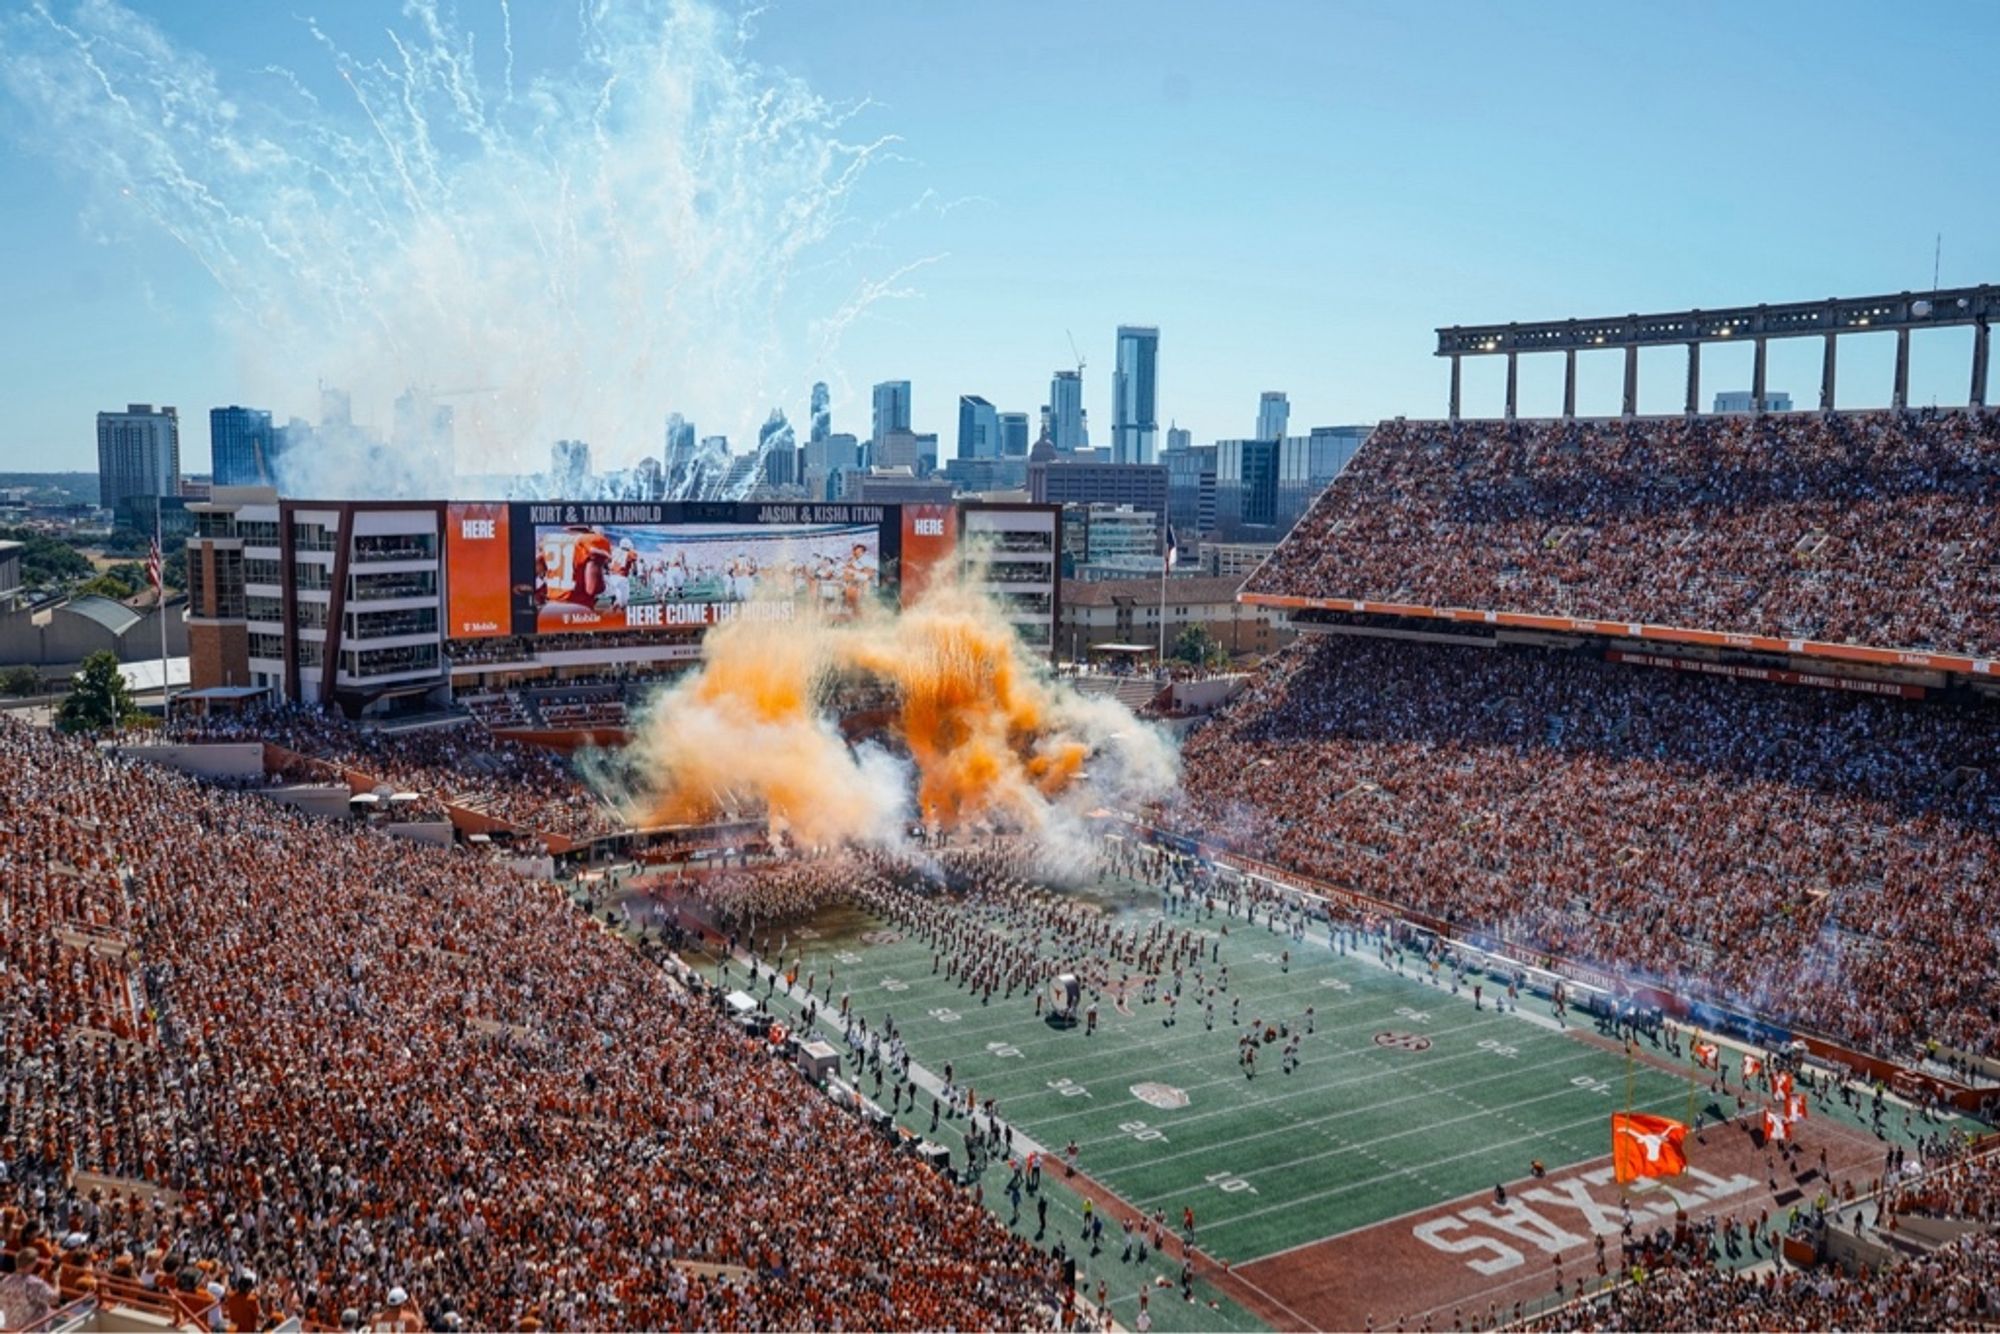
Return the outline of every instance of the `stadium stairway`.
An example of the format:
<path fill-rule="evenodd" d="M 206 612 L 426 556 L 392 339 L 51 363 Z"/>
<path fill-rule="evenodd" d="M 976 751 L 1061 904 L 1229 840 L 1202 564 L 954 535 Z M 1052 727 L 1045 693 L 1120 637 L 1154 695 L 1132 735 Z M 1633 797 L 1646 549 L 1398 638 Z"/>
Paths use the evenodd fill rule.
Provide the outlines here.
<path fill-rule="evenodd" d="M 1135 712 L 1148 706 L 1160 692 L 1163 683 L 1150 677 L 1082 675 L 1070 679 L 1078 693 L 1088 696 L 1113 698 Z"/>

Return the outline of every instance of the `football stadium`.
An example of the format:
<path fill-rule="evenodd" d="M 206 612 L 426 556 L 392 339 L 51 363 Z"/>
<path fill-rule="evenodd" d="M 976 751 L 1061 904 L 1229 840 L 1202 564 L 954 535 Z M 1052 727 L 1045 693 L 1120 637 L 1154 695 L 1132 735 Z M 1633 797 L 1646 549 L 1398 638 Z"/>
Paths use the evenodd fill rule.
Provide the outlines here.
<path fill-rule="evenodd" d="M 1438 332 L 1454 389 L 1444 418 L 1384 421 L 1241 589 L 1244 604 L 1282 609 L 1298 638 L 1248 670 L 1106 677 L 1053 661 L 1063 517 L 1058 506 L 322 502 L 219 487 L 189 536 L 191 686 L 158 721 L 91 735 L 0 723 L 5 995 L 0 1242 L 58 1305 L 114 1328 L 1087 1328 L 1160 1329 L 1985 1328 L 2000 1320 L 2000 689 L 2000 417 L 1983 404 L 1996 288 Z M 1861 325 L 1897 335 L 1941 323 L 1973 331 L 1970 406 L 1912 410 L 1901 375 L 1888 411 L 1834 410 L 1835 338 Z M 1700 413 L 1701 350 L 1721 338 L 1764 346 L 1782 336 L 1825 340 L 1824 411 Z M 1590 346 L 1626 356 L 1624 416 L 1518 418 L 1511 386 L 1521 356 L 1563 357 Z M 1641 347 L 1685 349 L 1688 411 L 1663 418 L 1633 411 Z M 1460 359 L 1507 359 L 1505 414 L 1460 415 Z"/>

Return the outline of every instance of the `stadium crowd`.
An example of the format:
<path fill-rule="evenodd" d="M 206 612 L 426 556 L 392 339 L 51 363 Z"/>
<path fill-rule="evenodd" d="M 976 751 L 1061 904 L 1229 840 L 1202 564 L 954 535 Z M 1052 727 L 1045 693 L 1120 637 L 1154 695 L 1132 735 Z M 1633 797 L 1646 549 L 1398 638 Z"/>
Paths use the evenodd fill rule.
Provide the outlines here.
<path fill-rule="evenodd" d="M 292 762 L 289 771 L 300 777 L 316 774 L 319 763 L 361 772 L 391 786 L 435 801 L 462 804 L 531 832 L 584 839 L 622 830 L 623 818 L 579 780 L 568 757 L 550 750 L 494 737 L 483 725 L 459 725 L 390 732 L 364 730 L 336 715 L 304 707 L 280 705 L 241 714 L 176 715 L 166 730 L 167 739 L 181 741 L 266 741 L 302 756 L 305 763 Z"/>
<path fill-rule="evenodd" d="M 16 1274 L 40 1266 L 56 1300 L 117 1276 L 215 1297 L 228 1324 L 253 1329 L 292 1314 L 323 1327 L 970 1328 L 1046 1326 L 1054 1318 L 1052 1265 L 943 1176 L 890 1148 L 676 983 L 667 971 L 570 908 L 561 893 L 454 851 L 411 845 L 120 759 L 85 745 L 0 720 L 0 882 L 0 1228 Z M 0 1302 L 37 1301 L 41 1288 L 0 1278 Z"/>
<path fill-rule="evenodd" d="M 2000 414 L 1784 413 L 1664 421 L 1384 422 L 1249 585 L 1252 591 L 1628 621 L 2000 657 L 2000 529 L 1992 521 L 1992 498 L 2000 492 Z"/>
<path fill-rule="evenodd" d="M 1928 1173 L 1919 1182 L 1892 1193 L 1887 1212 L 1872 1225 L 1874 1234 L 1895 1233 L 1901 1217 L 1917 1213 L 1975 1224 L 1965 1236 L 1922 1254 L 1891 1253 L 1898 1259 L 1876 1270 L 1823 1266 L 1810 1271 L 1767 1269 L 1760 1273 L 1725 1273 L 1701 1266 L 1650 1271 L 1598 1298 L 1568 1306 L 1514 1328 L 1546 1330 L 1991 1329 L 2000 1317 L 2000 1167 L 1991 1153 Z"/>
<path fill-rule="evenodd" d="M 1331 635 L 1295 644 L 1184 746 L 1184 798 L 1168 818 L 1178 830 L 1455 924 L 1455 933 L 1555 954 L 1913 1059 L 1929 1039 L 1987 1056 L 2000 1051 L 2000 908 L 1990 891 L 2000 858 L 2000 721 L 1990 709 L 1732 681 L 1532 651 L 1471 649 Z"/>

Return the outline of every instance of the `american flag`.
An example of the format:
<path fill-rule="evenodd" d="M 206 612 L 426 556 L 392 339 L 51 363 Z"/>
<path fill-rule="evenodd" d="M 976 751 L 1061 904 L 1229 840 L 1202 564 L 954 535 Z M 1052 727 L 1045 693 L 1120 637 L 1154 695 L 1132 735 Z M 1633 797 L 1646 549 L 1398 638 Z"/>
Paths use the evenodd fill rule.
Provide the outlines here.
<path fill-rule="evenodd" d="M 163 560 L 157 533 L 151 541 L 147 565 L 147 578 L 157 597 L 163 597 Z"/>

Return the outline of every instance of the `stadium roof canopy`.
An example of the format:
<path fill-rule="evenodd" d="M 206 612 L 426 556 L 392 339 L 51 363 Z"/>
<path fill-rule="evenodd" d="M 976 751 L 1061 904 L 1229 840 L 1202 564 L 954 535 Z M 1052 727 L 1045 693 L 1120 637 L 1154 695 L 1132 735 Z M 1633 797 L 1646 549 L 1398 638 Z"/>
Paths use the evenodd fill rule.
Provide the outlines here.
<path fill-rule="evenodd" d="M 1526 353 L 1563 353 L 1566 361 L 1563 418 L 1575 418 L 1577 352 L 1623 349 L 1625 365 L 1622 413 L 1628 418 L 1637 414 L 1639 350 L 1642 346 L 1684 345 L 1688 353 L 1685 412 L 1692 417 L 1699 409 L 1701 347 L 1712 342 L 1749 342 L 1754 348 L 1751 400 L 1755 412 L 1765 412 L 1766 349 L 1770 339 L 1818 336 L 1824 339 L 1820 410 L 1834 411 L 1838 336 L 1889 331 L 1898 336 L 1891 408 L 1907 409 L 1911 331 L 1933 327 L 1972 326 L 1974 331 L 1968 404 L 1977 409 L 1986 404 L 1991 322 L 2000 314 L 2000 284 L 1909 293 L 1645 314 L 1437 328 L 1437 356 L 1451 359 L 1449 415 L 1454 422 L 1461 418 L 1461 358 L 1469 356 L 1504 356 L 1507 360 L 1505 418 L 1517 417 L 1517 358 Z"/>
<path fill-rule="evenodd" d="M 1437 356 L 1488 355 L 1528 352 L 1584 351 L 1632 345 L 1679 344 L 1977 324 L 2000 315 L 2000 284 L 1914 293 L 1736 307 L 1713 310 L 1691 309 L 1673 312 L 1437 328 Z"/>

